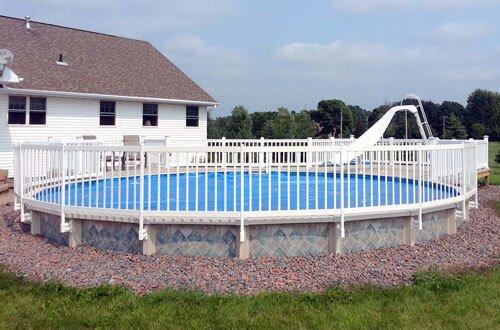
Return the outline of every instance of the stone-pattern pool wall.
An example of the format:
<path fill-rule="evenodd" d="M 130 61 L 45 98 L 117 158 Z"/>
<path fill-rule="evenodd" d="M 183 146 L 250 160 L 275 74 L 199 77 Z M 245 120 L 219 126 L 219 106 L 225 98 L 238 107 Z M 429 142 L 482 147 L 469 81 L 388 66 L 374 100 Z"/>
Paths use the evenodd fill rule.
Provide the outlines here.
<path fill-rule="evenodd" d="M 414 228 L 413 232 L 415 233 L 414 241 L 417 243 L 429 241 L 440 237 L 447 234 L 449 229 L 450 221 L 454 219 L 455 215 L 455 209 L 447 209 L 426 214 L 423 214 L 422 219 L 422 230 L 418 230 L 418 219 L 415 217 L 412 221 L 412 225 Z"/>
<path fill-rule="evenodd" d="M 246 236 L 244 242 L 240 242 L 240 227 L 236 225 L 168 224 L 146 224 L 148 239 L 143 241 L 138 240 L 138 223 L 76 219 L 66 219 L 73 224 L 71 233 L 60 233 L 60 217 L 42 212 L 32 211 L 32 233 L 45 237 L 56 244 L 73 246 L 80 245 L 89 245 L 98 249 L 124 253 L 164 254 L 173 255 L 188 255 L 208 257 L 253 258 L 264 256 L 275 256 L 280 257 L 337 253 L 349 253 L 364 250 L 391 247 L 404 244 L 410 245 L 431 240 L 449 234 L 454 234 L 463 221 L 462 217 L 455 214 L 456 208 L 449 208 L 422 214 L 422 230 L 418 230 L 418 217 L 411 216 L 345 221 L 345 237 L 341 239 L 339 222 L 266 224 L 268 225 L 254 224 L 245 226 Z"/>
<path fill-rule="evenodd" d="M 339 238 L 340 242 L 339 247 L 341 253 L 347 253 L 365 250 L 381 248 L 386 248 L 404 244 L 406 243 L 405 230 L 407 224 L 408 218 L 400 217 L 396 217 L 394 218 L 365 220 L 346 222 L 345 225 L 345 238 Z M 340 237 L 340 228 L 338 228 L 338 237 Z"/>
<path fill-rule="evenodd" d="M 142 253 L 143 248 L 138 236 L 138 226 L 135 224 L 104 221 L 83 220 L 81 224 L 81 245 L 89 245 L 98 249 L 124 253 Z"/>
<path fill-rule="evenodd" d="M 60 233 L 60 216 L 46 213 L 42 212 L 32 211 L 32 222 L 31 233 L 34 235 L 39 235 L 45 238 L 51 242 L 58 245 L 62 245 L 66 246 L 69 245 L 69 233 Z M 32 226 L 34 222 L 36 222 L 36 226 Z"/>
<path fill-rule="evenodd" d="M 307 255 L 329 254 L 329 249 L 330 225 L 327 223 L 313 223 L 299 224 L 252 225 L 247 227 L 249 243 L 249 253 L 252 258 L 264 256 L 278 256 L 278 257 Z"/>
<path fill-rule="evenodd" d="M 223 225 L 179 225 L 173 224 L 171 225 L 151 225 L 156 228 L 151 228 L 149 235 L 153 232 L 155 243 L 156 254 L 180 255 L 188 255 L 210 257 L 237 257 L 237 243 L 239 235 L 239 229 L 237 226 Z"/>

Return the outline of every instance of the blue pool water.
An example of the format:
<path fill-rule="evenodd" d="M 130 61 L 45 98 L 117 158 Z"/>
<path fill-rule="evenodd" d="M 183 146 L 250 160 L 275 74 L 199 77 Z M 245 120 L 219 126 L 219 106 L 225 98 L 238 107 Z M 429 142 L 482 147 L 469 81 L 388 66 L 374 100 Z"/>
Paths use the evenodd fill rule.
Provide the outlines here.
<path fill-rule="evenodd" d="M 341 207 L 341 189 L 344 189 L 344 207 L 357 207 L 402 204 L 418 202 L 419 185 L 417 181 L 390 177 L 361 175 L 344 176 L 342 187 L 340 175 L 332 173 L 299 173 L 275 172 L 258 174 L 245 172 L 243 176 L 244 196 L 243 200 L 244 210 L 279 210 L 332 209 Z M 241 186 L 241 176 L 240 172 L 216 173 L 211 172 L 206 175 L 199 172 L 197 180 L 194 172 L 187 175 L 183 173 L 178 174 L 144 176 L 144 209 L 163 210 L 240 211 L 242 202 L 240 196 Z M 65 204 L 73 206 L 131 209 L 139 209 L 140 177 L 119 178 L 95 180 L 68 184 L 65 187 Z M 422 183 L 423 201 L 437 200 L 456 196 L 457 192 L 448 186 L 426 183 Z M 42 201 L 58 201 L 61 193 L 57 187 L 40 192 L 36 197 Z"/>

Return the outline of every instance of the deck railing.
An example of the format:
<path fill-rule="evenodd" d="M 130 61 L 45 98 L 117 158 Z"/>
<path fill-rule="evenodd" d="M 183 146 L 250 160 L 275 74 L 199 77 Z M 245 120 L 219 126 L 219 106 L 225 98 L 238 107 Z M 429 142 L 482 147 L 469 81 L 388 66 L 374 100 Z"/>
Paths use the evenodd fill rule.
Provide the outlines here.
<path fill-rule="evenodd" d="M 394 140 L 371 147 L 353 148 L 348 145 L 334 145 L 315 140 L 312 146 L 310 140 L 223 140 L 205 140 L 202 145 L 144 145 L 138 146 L 106 145 L 102 143 L 40 143 L 34 142 L 15 145 L 15 192 L 21 204 L 21 212 L 24 217 L 24 203 L 30 203 L 54 208 L 61 213 L 61 230 L 66 230 L 65 214 L 97 210 L 108 214 L 132 216 L 139 224 L 142 238 L 145 217 L 169 219 L 179 218 L 217 221 L 223 219 L 236 219 L 244 230 L 245 221 L 271 218 L 340 217 L 342 236 L 346 216 L 395 211 L 416 211 L 422 227 L 422 209 L 453 203 L 463 203 L 477 192 L 476 173 L 478 143 L 467 141 L 460 143 L 425 145 Z"/>
<path fill-rule="evenodd" d="M 238 147 L 242 146 L 247 147 L 332 147 L 349 146 L 355 139 L 354 135 L 343 139 L 336 138 L 320 139 L 266 139 L 262 138 L 258 139 L 228 139 L 224 138 L 218 139 L 178 139 L 165 136 L 143 136 L 140 143 L 145 146 L 198 147 Z M 461 140 L 453 139 L 445 140 L 437 138 L 431 138 L 430 144 L 437 145 L 472 143 L 476 143 L 476 161 L 478 170 L 488 168 L 488 136 L 484 136 L 482 140 L 467 139 L 469 140 Z M 69 145 L 82 145 L 123 146 L 123 140 L 118 138 L 114 139 L 105 138 L 107 139 L 84 140 L 79 137 L 74 139 L 53 139 L 47 143 L 59 142 Z M 377 142 L 376 146 L 414 146 L 423 145 L 422 139 L 406 139 L 384 138 Z"/>

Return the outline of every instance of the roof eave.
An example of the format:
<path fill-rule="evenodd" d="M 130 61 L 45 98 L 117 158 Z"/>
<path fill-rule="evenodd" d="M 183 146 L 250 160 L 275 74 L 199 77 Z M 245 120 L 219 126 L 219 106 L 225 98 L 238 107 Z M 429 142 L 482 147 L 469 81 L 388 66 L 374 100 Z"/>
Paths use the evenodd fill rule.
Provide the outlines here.
<path fill-rule="evenodd" d="M 14 93 L 18 95 L 33 95 L 57 97 L 92 99 L 100 99 L 122 101 L 151 102 L 173 104 L 201 105 L 206 106 L 216 106 L 220 103 L 211 101 L 190 100 L 162 98 L 146 97 L 137 96 L 117 95 L 87 93 L 73 92 L 55 91 L 28 89 L 12 88 L 5 85 L 0 91 L 1 94 L 10 94 Z"/>

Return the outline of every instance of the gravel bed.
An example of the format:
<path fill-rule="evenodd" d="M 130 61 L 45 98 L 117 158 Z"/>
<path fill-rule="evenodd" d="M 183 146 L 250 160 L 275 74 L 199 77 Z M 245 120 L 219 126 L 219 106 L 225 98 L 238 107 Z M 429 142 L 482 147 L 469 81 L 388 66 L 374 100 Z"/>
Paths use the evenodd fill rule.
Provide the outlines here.
<path fill-rule="evenodd" d="M 53 279 L 64 284 L 77 287 L 87 287 L 110 283 L 128 286 L 137 293 L 142 294 L 166 288 L 199 290 L 209 293 L 233 293 L 254 294 L 265 291 L 297 291 L 320 292 L 333 285 L 347 287 L 363 284 L 371 284 L 379 286 L 390 286 L 408 284 L 415 272 L 434 267 L 446 271 L 462 271 L 466 269 L 486 269 L 499 264 L 500 218 L 495 212 L 494 203 L 500 200 L 500 186 L 479 189 L 480 209 L 471 211 L 470 220 L 461 227 L 456 235 L 448 236 L 411 247 L 407 246 L 358 252 L 350 254 L 279 258 L 266 257 L 250 260 L 242 260 L 223 258 L 216 259 L 184 256 L 155 256 L 131 255 L 100 251 L 90 247 L 69 248 L 52 245 L 43 238 L 31 236 L 27 231 L 30 226 L 19 224 L 19 213 L 13 210 L 11 205 L 0 206 L 0 266 L 30 279 L 44 282 Z"/>

